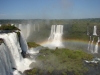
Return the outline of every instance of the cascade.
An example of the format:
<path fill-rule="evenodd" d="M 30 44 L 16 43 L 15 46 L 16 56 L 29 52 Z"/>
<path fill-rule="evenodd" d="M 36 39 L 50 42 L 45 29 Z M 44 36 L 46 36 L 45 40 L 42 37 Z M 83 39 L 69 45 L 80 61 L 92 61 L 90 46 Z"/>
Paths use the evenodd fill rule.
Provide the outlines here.
<path fill-rule="evenodd" d="M 95 46 L 94 53 L 98 53 L 98 41 Z"/>
<path fill-rule="evenodd" d="M 90 40 L 88 44 L 88 51 L 90 51 L 91 41 L 91 37 L 90 35 Z"/>
<path fill-rule="evenodd" d="M 94 53 L 98 53 L 98 48 L 99 38 L 98 36 L 98 40 L 95 46 Z"/>
<path fill-rule="evenodd" d="M 59 47 L 63 47 L 62 41 L 63 29 L 63 25 L 52 25 L 51 28 L 51 32 L 49 37 L 48 40 L 51 44 L 52 46 Z"/>
<path fill-rule="evenodd" d="M 21 33 L 26 40 L 26 35 L 27 31 L 25 30 L 27 30 L 25 26 L 21 24 L 20 23 L 18 28 L 21 30 Z"/>
<path fill-rule="evenodd" d="M 39 23 L 38 26 L 38 33 L 39 31 L 40 27 L 39 29 Z"/>
<path fill-rule="evenodd" d="M 87 26 L 87 35 L 89 35 L 89 30 Z"/>
<path fill-rule="evenodd" d="M 100 38 L 98 36 L 98 42 L 100 42 Z"/>
<path fill-rule="evenodd" d="M 93 45 L 94 41 L 94 36 L 93 39 L 91 43 L 91 49 L 90 47 L 91 53 L 93 53 L 94 47 Z"/>
<path fill-rule="evenodd" d="M 27 24 L 26 28 L 27 26 L 27 33 L 26 38 L 28 38 L 30 34 L 30 27 L 31 29 L 30 24 Z"/>
<path fill-rule="evenodd" d="M 97 36 L 96 30 L 98 29 L 96 28 L 98 27 L 94 26 L 93 35 Z"/>
<path fill-rule="evenodd" d="M 0 46 L 0 67 L 3 67 L 1 68 L 0 68 L 0 72 L 1 74 L 0 75 L 16 75 L 16 74 L 17 73 L 17 74 L 18 75 L 21 75 L 18 73 L 17 72 L 20 71 L 22 72 L 27 69 L 30 69 L 29 65 L 34 61 L 27 58 L 23 58 L 21 54 L 22 52 L 27 53 L 28 48 L 27 45 L 26 41 L 24 40 L 21 34 L 20 34 L 19 38 L 17 34 L 18 33 L 13 32 L 11 33 L 4 33 L 0 34 L 0 38 L 3 39 L 4 43 L 3 45 L 3 42 Z"/>
<path fill-rule="evenodd" d="M 16 67 L 16 66 L 13 58 L 10 51 L 7 46 L 3 43 L 0 45 L 0 75 L 13 75 L 13 70 L 11 69 Z M 1 39 L 1 34 L 0 37 Z"/>
<path fill-rule="evenodd" d="M 19 27 L 18 28 L 20 29 L 23 36 L 26 40 L 27 40 L 30 34 L 30 27 L 31 29 L 30 24 L 25 25 L 19 24 Z"/>
<path fill-rule="evenodd" d="M 20 42 L 21 49 L 25 52 L 27 52 L 28 48 L 27 43 L 22 35 L 22 33 L 19 34 L 21 34 L 19 38 L 21 39 L 19 40 Z"/>
<path fill-rule="evenodd" d="M 98 53 L 98 44 L 100 41 L 99 37 L 98 36 L 98 40 L 95 45 L 96 46 L 93 45 L 94 41 L 94 36 L 92 42 L 91 43 L 91 38 L 90 36 L 90 40 L 88 44 L 88 52 L 90 50 L 91 53 Z M 97 36 L 96 29 L 97 31 L 97 27 L 95 26 L 94 25 L 93 34 L 95 36 Z"/>
<path fill-rule="evenodd" d="M 36 31 L 35 27 L 35 23 L 34 26 L 34 31 Z"/>

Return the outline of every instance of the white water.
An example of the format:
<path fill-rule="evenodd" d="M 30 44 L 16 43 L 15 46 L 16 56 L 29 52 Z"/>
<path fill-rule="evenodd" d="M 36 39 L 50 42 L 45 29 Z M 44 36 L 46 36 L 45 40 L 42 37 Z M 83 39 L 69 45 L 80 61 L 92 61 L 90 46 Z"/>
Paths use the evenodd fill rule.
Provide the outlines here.
<path fill-rule="evenodd" d="M 22 72 L 27 69 L 30 69 L 29 65 L 34 61 L 33 59 L 33 61 L 29 59 L 25 58 L 22 57 L 21 53 L 22 51 L 27 52 L 27 45 L 25 41 L 21 35 L 20 39 L 20 43 L 19 41 L 19 37 L 18 39 L 17 33 L 13 32 L 14 33 L 7 33 L 9 34 L 5 33 L 7 34 L 3 33 L 5 34 L 0 34 L 0 38 L 2 38 L 3 39 L 5 44 L 2 43 L 0 46 L 0 75 L 19 75 L 21 74 L 17 73 L 17 71 L 21 71 Z M 13 69 L 14 67 L 15 69 L 16 70 Z"/>
<path fill-rule="evenodd" d="M 90 36 L 90 40 L 88 44 L 88 51 L 92 53 L 98 53 L 98 44 L 100 41 L 99 40 L 99 36 L 97 41 L 94 47 L 94 43 L 93 45 L 94 41 L 94 37 L 91 43 L 91 38 Z"/>
<path fill-rule="evenodd" d="M 22 34 L 25 39 L 26 40 L 27 40 L 30 34 L 30 28 L 31 28 L 30 24 L 25 25 L 19 24 L 19 27 L 18 27 L 21 31 Z"/>
<path fill-rule="evenodd" d="M 94 36 L 92 41 L 91 44 L 90 52 L 93 53 L 94 49 L 94 44 L 93 46 L 94 40 Z"/>
<path fill-rule="evenodd" d="M 48 39 L 49 43 L 49 47 L 63 47 L 62 41 L 63 29 L 63 25 L 52 25 L 51 27 L 51 31 L 50 35 Z"/>
<path fill-rule="evenodd" d="M 88 45 L 88 51 L 90 51 L 91 43 L 91 35 L 90 38 Z"/>
<path fill-rule="evenodd" d="M 95 26 L 94 26 L 93 35 L 96 36 L 97 36 L 96 29 L 97 31 L 97 27 Z"/>
<path fill-rule="evenodd" d="M 99 42 L 99 38 L 98 36 L 98 40 L 95 46 L 94 53 L 98 53 L 98 44 L 100 41 Z"/>
<path fill-rule="evenodd" d="M 27 43 L 22 34 L 23 33 L 19 33 L 21 34 L 19 38 L 21 39 L 19 40 L 20 42 L 21 49 L 25 52 L 27 52 L 28 48 Z"/>
<path fill-rule="evenodd" d="M 88 44 L 88 51 L 90 51 L 92 53 L 98 53 L 98 44 L 100 41 L 99 37 L 98 36 L 98 40 L 95 45 L 96 46 L 93 45 L 94 41 L 94 36 L 92 42 L 91 43 L 91 38 L 90 36 L 90 40 Z M 95 26 L 94 25 L 93 34 L 95 36 L 97 36 L 96 30 L 97 32 L 97 27 Z"/>
<path fill-rule="evenodd" d="M 12 70 L 13 72 L 12 68 L 16 67 L 15 63 L 10 51 L 7 47 L 7 45 L 6 47 L 4 43 L 3 42 L 0 46 L 0 75 L 13 75 L 13 74 Z"/>
<path fill-rule="evenodd" d="M 36 31 L 36 28 L 34 23 L 34 31 Z"/>
<path fill-rule="evenodd" d="M 30 30 L 31 26 L 30 24 L 27 24 L 27 31 L 26 38 L 28 38 L 30 34 Z"/>
<path fill-rule="evenodd" d="M 98 53 L 98 41 L 95 46 L 94 53 Z"/>
<path fill-rule="evenodd" d="M 40 29 L 39 24 L 38 23 L 38 33 Z"/>
<path fill-rule="evenodd" d="M 98 42 L 100 42 L 100 38 L 98 36 Z"/>
<path fill-rule="evenodd" d="M 87 35 L 89 35 L 89 31 L 87 26 Z"/>

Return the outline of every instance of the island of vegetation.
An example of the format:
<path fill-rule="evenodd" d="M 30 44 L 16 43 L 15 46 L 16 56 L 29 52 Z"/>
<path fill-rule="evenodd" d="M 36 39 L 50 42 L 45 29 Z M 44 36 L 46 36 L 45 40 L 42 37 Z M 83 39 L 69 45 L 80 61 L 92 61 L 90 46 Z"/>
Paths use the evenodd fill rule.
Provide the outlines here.
<path fill-rule="evenodd" d="M 25 71 L 25 74 L 28 75 L 84 75 L 88 70 L 88 69 L 85 65 L 84 59 L 85 60 L 92 60 L 93 58 L 93 56 L 92 55 L 85 52 L 81 50 L 71 50 L 63 48 L 61 49 L 56 48 L 55 50 L 50 49 L 46 48 L 47 49 L 40 50 L 39 55 L 36 60 L 37 62 L 30 65 L 30 66 L 34 66 L 34 68 L 30 70 Z"/>

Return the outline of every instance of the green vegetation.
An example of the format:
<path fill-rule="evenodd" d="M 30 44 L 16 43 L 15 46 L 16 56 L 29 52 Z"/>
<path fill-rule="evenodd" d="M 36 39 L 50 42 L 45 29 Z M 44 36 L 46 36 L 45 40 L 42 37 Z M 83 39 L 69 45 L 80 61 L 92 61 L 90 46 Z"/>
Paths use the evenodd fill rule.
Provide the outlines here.
<path fill-rule="evenodd" d="M 36 42 L 27 42 L 29 48 L 34 47 L 40 46 L 41 45 L 34 43 Z"/>
<path fill-rule="evenodd" d="M 35 74 L 44 75 L 59 75 L 57 74 L 62 75 L 84 75 L 84 72 L 85 74 L 88 70 L 88 69 L 84 64 L 84 60 L 92 60 L 93 56 L 92 55 L 87 53 L 80 50 L 75 50 L 63 49 L 65 48 L 61 49 L 56 48 L 55 50 L 45 49 L 40 51 L 40 56 L 37 57 L 37 61 L 39 62 L 35 63 L 33 64 L 35 64 L 35 68 L 31 70 L 26 73 L 28 75 L 33 75 L 31 74 L 37 75 Z M 31 65 L 32 67 L 32 64 Z"/>
<path fill-rule="evenodd" d="M 0 26 L 0 30 L 13 30 L 11 31 L 15 30 L 19 30 L 20 32 L 20 29 L 19 29 L 13 25 L 9 24 L 5 25 L 7 24 L 2 25 Z"/>

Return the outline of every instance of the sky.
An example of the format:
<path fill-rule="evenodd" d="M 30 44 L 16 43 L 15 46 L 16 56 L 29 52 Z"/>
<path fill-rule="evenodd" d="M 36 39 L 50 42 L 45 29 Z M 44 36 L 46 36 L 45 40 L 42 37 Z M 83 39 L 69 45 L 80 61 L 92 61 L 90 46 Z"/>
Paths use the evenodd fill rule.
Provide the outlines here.
<path fill-rule="evenodd" d="M 91 18 L 100 18 L 100 0 L 0 0 L 0 19 L 76 19 Z"/>

